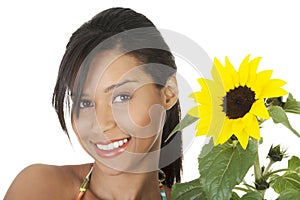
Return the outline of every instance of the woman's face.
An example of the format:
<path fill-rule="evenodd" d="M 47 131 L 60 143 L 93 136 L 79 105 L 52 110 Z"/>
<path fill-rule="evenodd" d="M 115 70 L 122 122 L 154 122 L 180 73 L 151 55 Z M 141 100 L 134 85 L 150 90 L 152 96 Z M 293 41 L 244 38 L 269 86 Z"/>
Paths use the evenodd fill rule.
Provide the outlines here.
<path fill-rule="evenodd" d="M 72 125 L 74 130 L 77 135 L 82 146 L 96 161 L 103 169 L 110 170 L 134 172 L 141 171 L 145 172 L 157 169 L 159 157 L 159 150 L 161 142 L 161 135 L 165 117 L 165 95 L 162 89 L 158 89 L 150 76 L 145 73 L 135 58 L 128 55 L 124 55 L 116 59 L 116 54 L 112 51 L 99 54 L 92 61 L 83 90 L 82 96 L 79 103 L 79 115 L 72 114 Z"/>

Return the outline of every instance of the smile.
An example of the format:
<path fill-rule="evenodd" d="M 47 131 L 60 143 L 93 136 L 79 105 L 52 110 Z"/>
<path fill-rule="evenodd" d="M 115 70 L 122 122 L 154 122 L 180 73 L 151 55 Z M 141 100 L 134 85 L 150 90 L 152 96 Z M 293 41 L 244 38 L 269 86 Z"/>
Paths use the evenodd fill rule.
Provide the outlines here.
<path fill-rule="evenodd" d="M 96 145 L 100 150 L 109 151 L 116 149 L 120 147 L 121 147 L 126 144 L 129 140 L 126 138 L 127 139 L 123 139 L 116 141 L 110 143 L 105 145 L 103 144 L 96 144 Z"/>
<path fill-rule="evenodd" d="M 129 138 L 126 138 L 115 140 L 103 142 L 101 144 L 101 142 L 94 144 L 96 152 L 100 157 L 108 158 L 117 156 L 125 151 L 131 140 L 130 136 Z"/>

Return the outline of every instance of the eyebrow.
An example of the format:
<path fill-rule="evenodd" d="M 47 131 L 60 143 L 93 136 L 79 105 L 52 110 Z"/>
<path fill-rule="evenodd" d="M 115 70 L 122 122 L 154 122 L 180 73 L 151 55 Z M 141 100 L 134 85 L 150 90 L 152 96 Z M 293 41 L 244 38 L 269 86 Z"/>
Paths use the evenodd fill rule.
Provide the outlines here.
<path fill-rule="evenodd" d="M 114 84 L 104 89 L 104 92 L 107 93 L 114 89 L 119 87 L 125 84 L 133 82 L 139 82 L 135 80 L 125 80 L 119 83 L 115 84 Z"/>

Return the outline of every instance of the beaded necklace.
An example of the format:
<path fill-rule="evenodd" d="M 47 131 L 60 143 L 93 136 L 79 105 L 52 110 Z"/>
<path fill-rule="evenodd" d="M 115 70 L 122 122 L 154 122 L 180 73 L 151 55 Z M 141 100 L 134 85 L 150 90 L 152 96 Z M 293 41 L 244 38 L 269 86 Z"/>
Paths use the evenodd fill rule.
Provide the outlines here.
<path fill-rule="evenodd" d="M 93 168 L 92 166 L 89 172 L 85 178 L 79 190 L 79 193 L 76 199 L 77 200 L 81 200 L 85 193 L 87 189 L 90 179 L 93 169 Z M 165 191 L 162 183 L 165 180 L 159 180 L 159 186 L 161 198 L 163 200 L 167 200 Z"/>

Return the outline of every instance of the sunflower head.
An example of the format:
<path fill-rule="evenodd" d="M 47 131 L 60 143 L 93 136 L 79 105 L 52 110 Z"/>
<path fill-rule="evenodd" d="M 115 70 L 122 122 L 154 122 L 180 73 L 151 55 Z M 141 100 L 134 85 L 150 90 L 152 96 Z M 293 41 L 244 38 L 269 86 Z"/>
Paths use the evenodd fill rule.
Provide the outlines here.
<path fill-rule="evenodd" d="M 201 91 L 192 93 L 191 97 L 199 104 L 187 113 L 200 119 L 196 127 L 196 135 L 203 135 L 212 136 L 215 145 L 221 144 L 225 142 L 234 135 L 238 140 L 242 147 L 246 149 L 250 137 L 256 139 L 260 139 L 260 135 L 258 118 L 267 119 L 270 117 L 264 101 L 265 98 L 273 98 L 282 96 L 288 93 L 281 87 L 286 83 L 282 80 L 278 79 L 271 79 L 272 70 L 268 70 L 256 72 L 261 58 L 259 57 L 250 60 L 250 54 L 244 58 L 237 71 L 226 56 L 224 66 L 219 60 L 215 58 L 211 73 L 213 80 L 203 78 L 197 79 L 201 87 Z"/>

